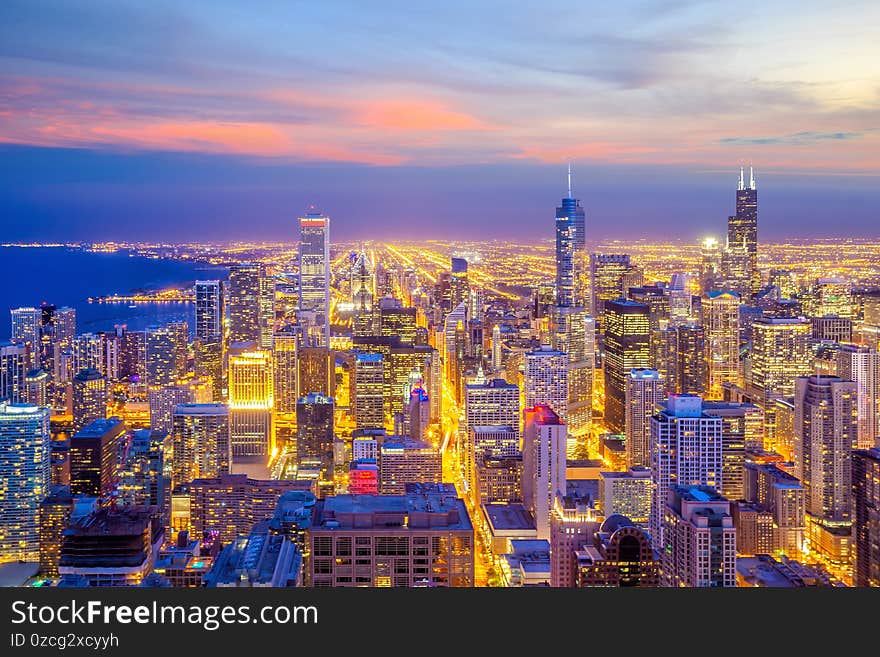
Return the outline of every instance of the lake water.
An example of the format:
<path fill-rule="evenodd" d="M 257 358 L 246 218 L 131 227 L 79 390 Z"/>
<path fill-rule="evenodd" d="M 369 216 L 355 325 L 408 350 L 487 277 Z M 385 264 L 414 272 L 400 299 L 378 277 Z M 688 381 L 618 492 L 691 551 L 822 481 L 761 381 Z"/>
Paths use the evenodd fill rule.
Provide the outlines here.
<path fill-rule="evenodd" d="M 222 267 L 182 261 L 133 257 L 128 252 L 94 253 L 60 247 L 23 248 L 19 247 L 0 247 L 0 339 L 8 339 L 10 332 L 8 309 L 25 306 L 38 306 L 43 302 L 59 306 L 71 306 L 77 309 L 77 332 L 112 330 L 115 324 L 126 324 L 131 331 L 182 319 L 188 321 L 191 332 L 194 327 L 193 304 L 179 303 L 138 304 L 134 309 L 127 304 L 100 304 L 87 302 L 89 297 L 113 294 L 127 294 L 139 289 L 153 289 L 190 284 L 197 279 L 227 278 L 227 270 Z"/>

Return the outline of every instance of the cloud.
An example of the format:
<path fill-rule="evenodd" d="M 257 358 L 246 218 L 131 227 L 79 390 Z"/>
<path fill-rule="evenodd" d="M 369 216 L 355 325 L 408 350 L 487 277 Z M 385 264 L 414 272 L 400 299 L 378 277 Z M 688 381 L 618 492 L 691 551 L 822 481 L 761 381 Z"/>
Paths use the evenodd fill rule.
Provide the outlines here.
<path fill-rule="evenodd" d="M 782 136 L 762 137 L 730 137 L 719 139 L 717 143 L 736 145 L 805 145 L 829 140 L 836 141 L 854 140 L 864 137 L 865 133 L 876 130 L 872 128 L 864 130 L 845 132 L 824 132 L 804 131 Z"/>

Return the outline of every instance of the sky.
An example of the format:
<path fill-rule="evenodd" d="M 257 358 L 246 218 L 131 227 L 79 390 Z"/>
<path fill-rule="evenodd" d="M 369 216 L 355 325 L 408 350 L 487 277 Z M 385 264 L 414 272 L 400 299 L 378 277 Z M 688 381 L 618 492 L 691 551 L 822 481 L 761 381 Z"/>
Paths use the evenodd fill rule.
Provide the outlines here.
<path fill-rule="evenodd" d="M 295 233 L 295 218 L 311 203 L 328 212 L 338 239 L 439 237 L 540 239 L 552 236 L 553 209 L 565 191 L 565 165 L 573 163 L 574 190 L 586 208 L 589 234 L 598 238 L 721 235 L 733 205 L 739 166 L 753 164 L 757 171 L 762 239 L 830 236 L 880 237 L 880 2 L 664 0 L 616 3 L 459 1 L 431 2 L 168 2 L 4 0 L 0 5 L 0 228 L 4 241 L 32 239 L 277 239 Z"/>

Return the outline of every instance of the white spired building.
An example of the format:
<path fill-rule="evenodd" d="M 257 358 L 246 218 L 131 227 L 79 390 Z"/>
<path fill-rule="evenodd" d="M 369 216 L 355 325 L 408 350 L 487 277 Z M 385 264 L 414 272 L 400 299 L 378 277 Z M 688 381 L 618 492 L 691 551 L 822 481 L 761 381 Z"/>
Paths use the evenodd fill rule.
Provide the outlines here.
<path fill-rule="evenodd" d="M 48 496 L 50 480 L 50 446 L 49 409 L 28 404 L 0 403 L 0 562 L 24 560 L 39 562 L 39 504 Z"/>

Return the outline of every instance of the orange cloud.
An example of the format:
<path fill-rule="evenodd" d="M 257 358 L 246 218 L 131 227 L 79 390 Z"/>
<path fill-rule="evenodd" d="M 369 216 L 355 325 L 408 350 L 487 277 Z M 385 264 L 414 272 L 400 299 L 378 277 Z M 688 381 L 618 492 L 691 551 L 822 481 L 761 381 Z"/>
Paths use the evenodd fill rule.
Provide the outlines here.
<path fill-rule="evenodd" d="M 475 131 L 494 130 L 495 128 L 467 114 L 451 110 L 439 103 L 422 100 L 390 99 L 383 99 L 365 102 L 354 110 L 354 121 L 361 125 L 390 130 L 419 131 Z"/>
<path fill-rule="evenodd" d="M 269 124 L 195 121 L 191 122 L 167 122 L 150 124 L 94 126 L 89 132 L 100 140 L 173 150 L 202 150 L 240 154 L 282 155 L 289 152 L 289 138 L 281 130 Z"/>
<path fill-rule="evenodd" d="M 524 146 L 520 152 L 512 157 L 520 159 L 536 159 L 542 162 L 551 163 L 557 163 L 569 161 L 573 159 L 622 159 L 627 157 L 644 155 L 657 152 L 657 148 L 642 146 L 637 146 L 608 142 L 590 142 L 556 147 L 532 146 Z"/>

